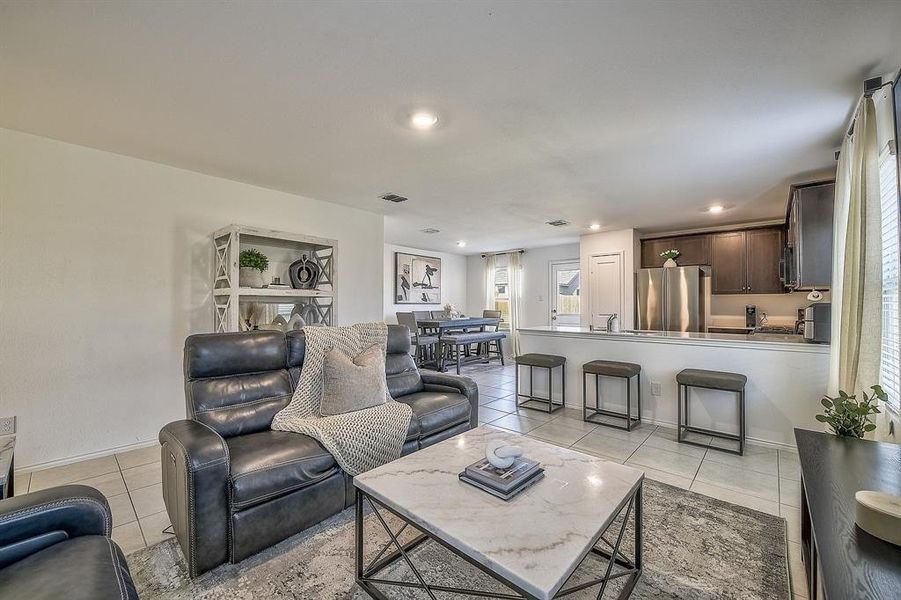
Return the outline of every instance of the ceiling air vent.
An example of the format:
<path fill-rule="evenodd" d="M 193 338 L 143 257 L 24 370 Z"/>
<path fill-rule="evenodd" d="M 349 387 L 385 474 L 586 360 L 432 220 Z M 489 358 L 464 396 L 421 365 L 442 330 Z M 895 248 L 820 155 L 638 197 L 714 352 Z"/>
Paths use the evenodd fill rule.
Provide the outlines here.
<path fill-rule="evenodd" d="M 435 228 L 426 228 L 421 230 L 422 233 L 429 234 L 436 234 L 440 232 L 440 230 Z"/>
<path fill-rule="evenodd" d="M 556 227 L 560 227 L 565 226 L 571 224 L 567 221 L 562 219 L 560 219 L 556 220 L 548 221 L 546 224 Z"/>
<path fill-rule="evenodd" d="M 379 197 L 379 198 L 389 202 L 395 203 L 399 203 L 404 202 L 408 200 L 408 198 L 392 193 L 385 193 Z"/>

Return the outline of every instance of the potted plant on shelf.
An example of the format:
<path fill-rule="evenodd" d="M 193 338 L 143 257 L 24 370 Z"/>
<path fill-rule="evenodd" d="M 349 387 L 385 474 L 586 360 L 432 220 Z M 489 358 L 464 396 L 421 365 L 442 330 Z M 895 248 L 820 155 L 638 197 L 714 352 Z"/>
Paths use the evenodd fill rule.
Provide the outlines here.
<path fill-rule="evenodd" d="M 815 415 L 816 420 L 822 423 L 828 424 L 833 433 L 840 436 L 862 438 L 865 433 L 875 430 L 877 425 L 870 420 L 870 415 L 877 414 L 881 412 L 877 407 L 877 401 L 887 401 L 887 395 L 879 385 L 871 386 L 872 395 L 863 392 L 863 400 L 858 402 L 855 395 L 850 395 L 841 389 L 838 396 L 834 397 L 825 396 L 820 402 L 825 408 L 824 413 Z"/>
<path fill-rule="evenodd" d="M 678 266 L 675 259 L 679 257 L 681 253 L 675 249 L 670 249 L 660 253 L 660 256 L 666 259 L 663 265 L 665 267 L 674 267 Z"/>
<path fill-rule="evenodd" d="M 239 257 L 239 287 L 263 288 L 263 280 L 262 273 L 269 267 L 269 260 L 263 253 L 254 248 L 241 250 Z"/>

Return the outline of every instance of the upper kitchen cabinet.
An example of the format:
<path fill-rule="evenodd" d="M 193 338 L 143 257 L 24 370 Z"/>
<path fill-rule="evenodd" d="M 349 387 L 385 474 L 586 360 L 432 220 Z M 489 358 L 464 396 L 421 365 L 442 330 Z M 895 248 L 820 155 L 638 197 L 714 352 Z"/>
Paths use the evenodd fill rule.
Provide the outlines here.
<path fill-rule="evenodd" d="M 717 294 L 740 294 L 746 292 L 747 282 L 747 269 L 746 232 L 742 231 L 728 232 L 712 234 L 712 293 Z"/>
<path fill-rule="evenodd" d="M 784 286 L 780 277 L 780 263 L 783 246 L 784 233 L 781 228 L 750 229 L 746 233 L 748 259 L 747 264 L 747 292 L 756 294 L 785 292 Z"/>
<path fill-rule="evenodd" d="M 829 181 L 792 187 L 787 211 L 788 233 L 784 251 L 784 285 L 793 290 L 802 290 L 831 288 L 832 279 L 833 223 L 834 182 Z"/>
<path fill-rule="evenodd" d="M 681 266 L 710 265 L 710 237 L 707 233 L 697 235 L 687 235 L 643 240 L 641 244 L 641 268 L 648 268 L 662 267 L 665 260 L 659 253 L 672 249 L 678 250 L 680 255 L 676 262 Z"/>
<path fill-rule="evenodd" d="M 783 245 L 783 236 L 782 229 L 773 227 L 726 232 L 712 234 L 712 285 L 714 294 L 764 294 L 781 293 L 785 290 L 780 278 L 780 261 Z"/>

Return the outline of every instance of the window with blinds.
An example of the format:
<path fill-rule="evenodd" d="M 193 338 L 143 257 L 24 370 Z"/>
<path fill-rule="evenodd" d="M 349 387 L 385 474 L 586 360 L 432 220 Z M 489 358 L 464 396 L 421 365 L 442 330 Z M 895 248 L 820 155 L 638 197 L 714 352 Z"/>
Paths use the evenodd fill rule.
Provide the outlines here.
<path fill-rule="evenodd" d="M 899 256 L 899 198 L 897 163 L 891 143 L 887 145 L 880 155 L 881 228 L 882 260 L 882 339 L 880 373 L 880 383 L 888 396 L 890 404 L 898 411 L 901 400 L 901 338 L 899 331 L 899 273 L 901 266 Z"/>

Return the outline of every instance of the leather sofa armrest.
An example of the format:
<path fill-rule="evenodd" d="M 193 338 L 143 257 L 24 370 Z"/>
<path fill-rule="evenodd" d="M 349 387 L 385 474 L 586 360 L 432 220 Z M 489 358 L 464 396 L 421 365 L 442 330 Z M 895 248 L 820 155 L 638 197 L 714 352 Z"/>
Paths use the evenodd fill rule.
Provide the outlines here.
<path fill-rule="evenodd" d="M 92 487 L 81 485 L 68 485 L 43 490 L 4 500 L 0 504 L 0 569 L 54 544 L 74 537 L 92 535 L 110 536 L 112 527 L 111 512 L 107 501 L 101 493 Z"/>
<path fill-rule="evenodd" d="M 459 393 L 465 396 L 469 399 L 471 405 L 470 422 L 470 428 L 478 427 L 479 396 L 477 384 L 471 379 L 467 377 L 431 371 L 420 371 L 421 378 L 424 385 L 424 391 L 435 392 L 452 392 Z"/>
<path fill-rule="evenodd" d="M 162 482 L 164 502 L 177 539 L 187 560 L 190 576 L 194 577 L 227 561 L 229 556 L 229 524 L 231 516 L 229 501 L 229 479 L 230 469 L 228 447 L 223 437 L 207 425 L 193 420 L 180 420 L 168 424 L 160 431 L 159 440 L 162 446 Z"/>

